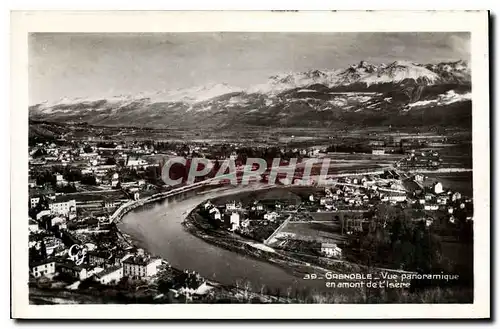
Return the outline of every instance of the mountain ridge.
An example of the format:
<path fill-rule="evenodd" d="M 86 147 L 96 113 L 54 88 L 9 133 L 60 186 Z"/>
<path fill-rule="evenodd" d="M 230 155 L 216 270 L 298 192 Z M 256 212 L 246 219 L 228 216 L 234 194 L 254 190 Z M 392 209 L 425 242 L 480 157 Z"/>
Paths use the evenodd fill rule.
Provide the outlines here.
<path fill-rule="evenodd" d="M 169 126 L 198 127 L 203 124 L 209 127 L 230 127 L 236 124 L 299 126 L 356 124 L 356 120 L 375 124 L 378 116 L 381 122 L 392 116 L 407 120 L 414 120 L 417 115 L 434 117 L 437 113 L 430 113 L 434 108 L 442 112 L 442 124 L 463 124 L 448 116 L 456 115 L 442 108 L 459 108 L 462 114 L 458 115 L 468 125 L 471 109 L 470 100 L 471 96 L 470 69 L 467 61 L 460 61 L 431 64 L 422 64 L 403 61 L 377 65 L 362 61 L 345 69 L 316 70 L 271 76 L 265 84 L 243 89 L 222 83 L 188 88 L 119 96 L 108 98 L 64 99 L 59 102 L 38 104 L 30 107 L 30 118 L 52 121 L 112 125 L 125 125 L 133 121 L 146 127 Z M 425 120 L 416 120 L 415 124 L 427 124 Z"/>

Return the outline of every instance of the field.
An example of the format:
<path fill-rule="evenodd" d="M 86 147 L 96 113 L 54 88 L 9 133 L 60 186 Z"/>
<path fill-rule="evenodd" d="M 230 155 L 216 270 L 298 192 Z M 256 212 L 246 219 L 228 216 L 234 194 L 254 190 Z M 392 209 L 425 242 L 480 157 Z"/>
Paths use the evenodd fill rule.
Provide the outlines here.
<path fill-rule="evenodd" d="M 280 233 L 290 233 L 295 234 L 294 239 L 306 240 L 308 241 L 315 240 L 319 242 L 332 243 L 337 243 L 339 244 L 345 241 L 345 239 L 340 233 L 341 228 L 339 223 L 328 221 L 323 222 L 315 222 L 305 223 L 289 222 L 283 229 Z"/>
<path fill-rule="evenodd" d="M 452 146 L 443 148 L 438 150 L 443 161 L 443 166 L 450 167 L 455 167 L 472 168 L 472 143 L 461 143 Z"/>
<path fill-rule="evenodd" d="M 473 267 L 473 244 L 465 244 L 456 242 L 452 242 L 442 241 L 441 245 L 443 257 L 444 257 L 452 263 L 462 267 Z"/>
<path fill-rule="evenodd" d="M 431 185 L 435 182 L 438 181 L 443 184 L 443 188 L 448 189 L 459 192 L 463 195 L 467 196 L 472 197 L 473 187 L 473 181 L 472 172 L 458 172 L 456 173 L 440 173 L 432 174 L 434 173 L 426 174 L 428 177 L 425 182 L 425 185 Z"/>
<path fill-rule="evenodd" d="M 233 201 L 237 202 L 241 202 L 246 205 L 258 200 L 264 203 L 270 203 L 274 204 L 274 201 L 280 200 L 282 201 L 286 201 L 291 204 L 299 204 L 301 201 L 299 196 L 287 189 L 279 188 L 274 189 L 259 191 L 244 192 L 227 196 L 224 196 L 213 199 L 212 202 L 216 205 L 223 205 Z"/>

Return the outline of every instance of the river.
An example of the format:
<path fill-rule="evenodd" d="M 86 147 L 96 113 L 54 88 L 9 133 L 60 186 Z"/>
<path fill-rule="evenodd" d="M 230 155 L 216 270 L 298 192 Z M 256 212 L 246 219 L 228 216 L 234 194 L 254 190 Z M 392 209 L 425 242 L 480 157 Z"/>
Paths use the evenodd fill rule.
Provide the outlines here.
<path fill-rule="evenodd" d="M 236 282 L 250 282 L 254 291 L 259 291 L 263 285 L 274 293 L 278 289 L 284 294 L 289 287 L 294 291 L 325 290 L 325 283 L 321 281 L 304 280 L 278 266 L 214 246 L 195 236 L 186 231 L 182 225 L 182 221 L 191 210 L 206 199 L 253 189 L 248 187 L 244 188 L 240 187 L 230 189 L 207 192 L 201 195 L 191 191 L 188 195 L 179 195 L 135 209 L 125 215 L 118 226 L 121 231 L 130 235 L 138 246 L 168 261 L 173 267 L 197 271 L 204 277 L 226 284 L 236 284 Z"/>

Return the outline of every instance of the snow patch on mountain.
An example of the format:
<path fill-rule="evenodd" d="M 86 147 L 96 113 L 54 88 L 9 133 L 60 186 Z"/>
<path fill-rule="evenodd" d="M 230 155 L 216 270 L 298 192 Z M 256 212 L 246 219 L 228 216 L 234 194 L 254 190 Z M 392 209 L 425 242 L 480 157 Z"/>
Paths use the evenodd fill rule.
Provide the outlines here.
<path fill-rule="evenodd" d="M 340 72 L 339 70 L 311 70 L 311 71 L 295 73 L 294 72 L 278 74 L 270 77 L 266 83 L 255 85 L 248 89 L 248 93 L 260 93 L 273 95 L 289 89 L 302 88 L 316 84 L 322 84 L 326 86 L 331 86 L 335 84 L 338 79 L 337 76 Z M 307 92 L 315 92 L 315 90 L 307 90 Z M 306 90 L 300 90 L 300 92 L 306 92 Z"/>
<path fill-rule="evenodd" d="M 438 95 L 438 98 L 430 100 L 423 100 L 408 104 L 409 109 L 421 107 L 425 106 L 429 106 L 446 105 L 462 101 L 470 100 L 472 96 L 470 92 L 463 94 L 457 94 L 454 90 L 450 90 L 444 94 Z"/>
<path fill-rule="evenodd" d="M 151 102 L 182 102 L 191 104 L 209 100 L 216 97 L 231 93 L 242 92 L 243 89 L 236 87 L 229 86 L 228 84 L 223 83 L 219 84 L 212 84 L 205 86 L 198 86 L 190 88 L 182 88 L 169 91 L 164 91 L 146 95 Z"/>
<path fill-rule="evenodd" d="M 105 99 L 101 98 L 81 98 L 62 98 L 54 102 L 43 102 L 38 105 L 37 110 L 46 114 L 50 114 L 55 111 L 60 112 L 72 106 L 78 106 L 80 110 L 84 110 L 88 105 L 88 110 L 96 110 L 114 108 L 112 107 L 121 108 L 136 102 L 153 103 L 179 103 L 194 104 L 228 94 L 242 92 L 242 88 L 229 86 L 228 84 L 223 83 L 221 84 L 211 84 L 204 86 L 198 86 L 190 88 L 182 88 L 171 90 L 165 90 L 154 92 L 145 92 L 134 95 L 121 95 L 110 97 Z"/>
<path fill-rule="evenodd" d="M 388 66 L 360 79 L 359 82 L 362 82 L 368 85 L 383 83 L 396 83 L 408 79 L 412 79 L 416 81 L 424 81 L 429 83 L 433 83 L 439 79 L 439 75 L 420 65 L 405 61 L 396 61 Z"/>

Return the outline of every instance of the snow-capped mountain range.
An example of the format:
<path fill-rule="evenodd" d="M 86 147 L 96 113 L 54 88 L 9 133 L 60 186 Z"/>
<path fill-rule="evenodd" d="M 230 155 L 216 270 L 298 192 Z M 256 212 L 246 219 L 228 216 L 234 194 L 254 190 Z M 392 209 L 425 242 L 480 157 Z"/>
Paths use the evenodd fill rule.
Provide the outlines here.
<path fill-rule="evenodd" d="M 275 123 L 290 125 L 332 122 L 336 120 L 345 121 L 346 117 L 356 123 L 356 115 L 364 120 L 367 116 L 383 116 L 389 112 L 401 115 L 431 107 L 468 103 L 470 108 L 470 69 L 467 62 L 461 61 L 432 64 L 421 64 L 402 61 L 377 65 L 363 61 L 347 68 L 288 73 L 272 76 L 264 83 L 245 89 L 222 83 L 179 89 L 140 93 L 136 95 L 122 95 L 109 98 L 87 98 L 63 99 L 52 103 L 44 102 L 30 107 L 30 118 L 52 121 L 86 122 L 93 124 L 128 125 L 132 123 L 148 126 L 179 124 L 189 126 L 204 123 L 219 127 L 238 123 L 256 125 Z"/>

